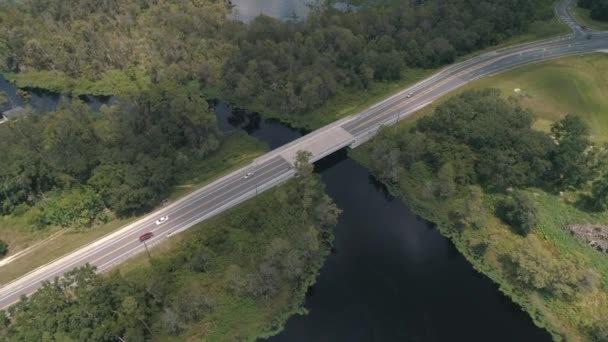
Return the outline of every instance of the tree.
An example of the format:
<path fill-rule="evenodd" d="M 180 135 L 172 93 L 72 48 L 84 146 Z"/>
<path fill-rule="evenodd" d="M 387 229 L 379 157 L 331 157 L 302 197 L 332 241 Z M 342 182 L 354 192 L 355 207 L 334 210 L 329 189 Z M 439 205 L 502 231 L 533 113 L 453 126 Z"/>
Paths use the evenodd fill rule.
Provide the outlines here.
<path fill-rule="evenodd" d="M 22 341 L 41 341 L 52 335 L 58 340 L 113 341 L 118 336 L 122 336 L 127 329 L 127 321 L 121 318 L 122 305 L 121 288 L 117 282 L 108 280 L 96 273 L 93 267 L 87 265 L 65 273 L 63 278 L 44 283 L 38 291 L 29 297 L 25 297 L 17 304 L 9 309 L 11 317 L 8 329 L 9 340 Z"/>
<path fill-rule="evenodd" d="M 174 310 L 180 318 L 180 321 L 187 323 L 200 320 L 203 316 L 209 313 L 213 306 L 211 300 L 202 292 L 204 291 L 202 287 L 194 283 L 185 285 L 175 294 L 175 298 L 173 301 Z"/>
<path fill-rule="evenodd" d="M 42 209 L 40 212 L 41 217 L 37 219 L 42 221 L 45 225 L 51 225 L 65 227 L 73 226 L 76 227 L 89 227 L 97 222 L 101 223 L 104 221 L 102 215 L 105 206 L 100 196 L 87 186 L 82 188 L 75 188 L 62 194 L 56 198 L 52 198 L 49 203 L 41 203 Z"/>
<path fill-rule="evenodd" d="M 608 21 L 608 0 L 598 0 L 592 5 L 591 9 L 591 13 L 590 14 L 592 19 L 602 21 Z"/>
<path fill-rule="evenodd" d="M 0 91 L 0 105 L 3 105 L 9 102 L 9 98 L 5 91 Z"/>
<path fill-rule="evenodd" d="M 197 248 L 194 252 L 191 258 L 190 262 L 192 270 L 196 272 L 205 272 L 209 269 L 210 257 L 209 252 L 204 248 Z"/>
<path fill-rule="evenodd" d="M 305 178 L 309 177 L 313 174 L 314 168 L 313 164 L 309 162 L 310 158 L 312 157 L 312 153 L 307 151 L 298 151 L 296 155 L 295 165 L 296 175 L 297 177 L 301 177 Z"/>
<path fill-rule="evenodd" d="M 497 209 L 497 214 L 504 222 L 508 224 L 519 234 L 525 236 L 529 234 L 538 224 L 539 222 L 537 209 L 531 199 L 523 191 L 514 191 L 514 192 L 502 200 L 498 202 Z"/>
<path fill-rule="evenodd" d="M 608 173 L 600 179 L 594 182 L 592 188 L 591 193 L 587 199 L 588 207 L 593 210 L 598 211 L 604 211 L 608 210 Z"/>
<path fill-rule="evenodd" d="M 438 180 L 438 188 L 439 196 L 444 197 L 449 197 L 453 195 L 456 190 L 455 175 L 454 169 L 451 163 L 445 163 L 440 169 L 437 176 Z"/>
<path fill-rule="evenodd" d="M 308 161 L 312 155 L 312 153 L 305 151 L 298 151 L 296 155 L 295 167 L 296 173 L 296 180 L 298 191 L 294 195 L 302 209 L 301 213 L 302 217 L 307 217 L 309 210 L 313 209 L 314 203 L 319 190 L 322 186 L 318 178 L 314 173 L 314 165 Z"/>
<path fill-rule="evenodd" d="M 4 256 L 8 253 L 8 245 L 5 241 L 1 240 L 0 241 L 0 258 Z"/>
<path fill-rule="evenodd" d="M 164 329 L 167 333 L 167 334 L 175 336 L 179 334 L 183 329 L 183 324 L 180 319 L 178 314 L 170 308 L 165 308 L 165 309 L 161 317 L 161 321 L 163 325 Z"/>
<path fill-rule="evenodd" d="M 550 172 L 551 181 L 556 185 L 560 187 L 578 187 L 590 180 L 594 178 L 593 155 L 589 151 L 592 146 L 589 136 L 589 129 L 579 117 L 569 114 L 565 118 L 556 123 L 552 126 L 551 131 L 556 143 L 556 147 L 552 151 L 550 155 L 550 159 L 552 163 L 552 168 Z"/>
<path fill-rule="evenodd" d="M 522 245 L 515 249 L 504 258 L 508 269 L 519 283 L 523 285 L 539 291 L 548 291 L 558 296 L 567 297 L 571 297 L 585 285 L 585 279 L 587 272 L 579 268 L 577 264 L 569 259 L 561 258 L 557 258 L 533 235 L 529 235 L 522 243 Z"/>
<path fill-rule="evenodd" d="M 456 202 L 457 207 L 449 214 L 452 221 L 458 229 L 467 228 L 482 229 L 487 222 L 488 214 L 484 206 L 483 201 L 484 194 L 482 189 L 477 186 L 471 186 L 469 190 L 469 196 L 465 197 L 464 202 L 460 201 Z"/>
<path fill-rule="evenodd" d="M 451 163 L 459 182 L 466 183 L 474 180 L 478 181 L 487 188 L 502 191 L 509 187 L 538 185 L 551 166 L 548 156 L 554 145 L 547 135 L 532 129 L 533 118 L 530 112 L 511 102 L 506 101 L 500 97 L 500 91 L 493 89 L 485 89 L 480 91 L 469 91 L 450 99 L 436 109 L 434 115 L 425 117 L 417 121 L 416 130 L 426 136 L 422 157 L 427 164 L 437 172 L 444 163 Z"/>

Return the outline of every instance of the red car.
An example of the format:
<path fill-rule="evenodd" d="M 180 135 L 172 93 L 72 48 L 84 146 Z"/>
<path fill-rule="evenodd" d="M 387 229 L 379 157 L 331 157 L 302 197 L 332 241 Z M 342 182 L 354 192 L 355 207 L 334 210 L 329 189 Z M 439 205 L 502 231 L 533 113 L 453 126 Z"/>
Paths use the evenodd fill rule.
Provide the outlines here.
<path fill-rule="evenodd" d="M 151 232 L 147 232 L 149 233 L 146 233 L 140 236 L 139 239 L 142 243 L 143 242 L 153 237 L 153 233 Z"/>

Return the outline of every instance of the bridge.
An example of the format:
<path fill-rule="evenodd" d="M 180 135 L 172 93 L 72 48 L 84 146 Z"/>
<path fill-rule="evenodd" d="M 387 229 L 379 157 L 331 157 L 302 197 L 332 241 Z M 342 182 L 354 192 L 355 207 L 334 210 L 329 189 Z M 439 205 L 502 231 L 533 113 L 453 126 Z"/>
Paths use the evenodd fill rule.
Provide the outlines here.
<path fill-rule="evenodd" d="M 74 252 L 37 269 L 0 288 L 0 308 L 4 308 L 18 301 L 21 295 L 30 295 L 40 287 L 41 282 L 61 276 L 64 272 L 87 263 L 95 265 L 100 273 L 132 256 L 142 252 L 143 247 L 137 237 L 147 232 L 153 232 L 155 236 L 148 241 L 148 246 L 154 245 L 254 196 L 286 181 L 295 175 L 293 167 L 295 156 L 298 151 L 308 151 L 312 153 L 311 161 L 317 161 L 345 147 L 354 148 L 371 139 L 382 127 L 395 124 L 448 93 L 472 81 L 523 65 L 568 56 L 608 51 L 608 32 L 586 31 L 576 23 L 569 10 L 571 0 L 563 0 L 556 8 L 557 15 L 572 28 L 572 34 L 551 39 L 485 53 L 457 64 L 452 65 L 358 114 L 341 119 L 262 156 L 250 164 L 141 219 Z M 156 225 L 155 220 L 168 215 L 168 221 L 161 225 Z M 250 172 L 254 174 L 250 177 L 243 177 Z"/>

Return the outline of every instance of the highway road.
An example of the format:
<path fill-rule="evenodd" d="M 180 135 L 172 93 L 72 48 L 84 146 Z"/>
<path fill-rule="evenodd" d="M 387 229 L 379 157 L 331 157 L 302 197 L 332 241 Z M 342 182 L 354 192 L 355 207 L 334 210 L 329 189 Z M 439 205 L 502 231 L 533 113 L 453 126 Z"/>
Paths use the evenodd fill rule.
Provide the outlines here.
<path fill-rule="evenodd" d="M 97 267 L 102 272 L 132 256 L 145 250 L 138 237 L 150 231 L 155 235 L 146 243 L 150 247 L 200 222 L 240 203 L 287 180 L 295 174 L 292 164 L 295 150 L 308 150 L 313 152 L 313 162 L 346 146 L 355 147 L 371 138 L 383 126 L 393 124 L 431 103 L 438 98 L 474 80 L 527 64 L 572 55 L 608 50 L 608 32 L 592 32 L 591 38 L 575 21 L 568 8 L 571 0 L 563 0 L 556 8 L 557 15 L 572 28 L 573 34 L 552 39 L 489 52 L 451 66 L 358 114 L 340 120 L 300 138 L 261 157 L 251 164 L 226 176 L 167 206 L 95 242 L 39 268 L 0 288 L 0 308 L 5 308 L 18 301 L 21 296 L 30 294 L 40 287 L 42 281 L 51 280 L 76 267 L 89 263 Z M 167 221 L 157 225 L 157 218 L 168 216 Z M 245 178 L 250 171 L 254 175 Z"/>

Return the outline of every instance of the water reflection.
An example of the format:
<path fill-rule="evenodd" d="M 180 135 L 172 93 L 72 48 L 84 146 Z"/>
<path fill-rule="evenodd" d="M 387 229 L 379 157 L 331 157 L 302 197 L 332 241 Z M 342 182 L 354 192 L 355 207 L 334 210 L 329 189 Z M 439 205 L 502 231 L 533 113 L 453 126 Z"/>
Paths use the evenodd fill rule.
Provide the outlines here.
<path fill-rule="evenodd" d="M 271 119 L 264 119 L 257 113 L 232 107 L 224 102 L 215 100 L 210 102 L 210 105 L 216 114 L 219 129 L 225 132 L 237 129 L 241 129 L 250 135 L 266 143 L 272 149 L 280 147 L 308 133 L 306 130 L 293 128 L 277 120 Z"/>
<path fill-rule="evenodd" d="M 432 225 L 418 218 L 399 200 L 387 195 L 387 191 L 375 180 L 370 181 L 370 173 L 348 157 L 344 150 L 319 162 L 316 169 L 321 175 L 329 194 L 344 211 L 335 230 L 335 246 L 337 252 L 328 257 L 313 288 L 308 293 L 305 306 L 310 313 L 304 316 L 293 316 L 288 322 L 284 331 L 268 340 L 274 342 L 337 341 L 550 341 L 549 334 L 534 326 L 529 317 L 499 291 L 496 284 L 477 272 L 459 253 L 451 242 L 440 234 Z"/>
<path fill-rule="evenodd" d="M 15 85 L 10 82 L 0 75 L 0 91 L 5 92 L 8 102 L 0 106 L 0 110 L 4 111 L 17 106 L 30 106 L 36 113 L 45 113 L 55 111 L 61 101 L 68 101 L 71 99 L 69 96 L 50 91 L 39 89 L 26 88 L 21 90 L 27 94 L 28 99 L 26 100 L 19 96 L 19 92 Z M 78 97 L 90 106 L 93 111 L 99 111 L 102 105 L 110 105 L 118 101 L 118 97 L 103 97 L 86 95 Z"/>
<path fill-rule="evenodd" d="M 297 18 L 301 18 L 305 17 L 309 10 L 307 5 L 315 2 L 316 1 L 304 0 L 231 0 L 232 4 L 236 6 L 233 11 L 234 18 L 245 22 L 249 22 L 259 15 L 262 14 L 280 19 Z"/>

